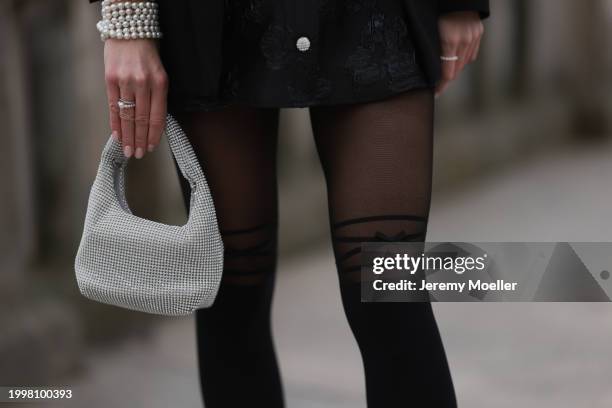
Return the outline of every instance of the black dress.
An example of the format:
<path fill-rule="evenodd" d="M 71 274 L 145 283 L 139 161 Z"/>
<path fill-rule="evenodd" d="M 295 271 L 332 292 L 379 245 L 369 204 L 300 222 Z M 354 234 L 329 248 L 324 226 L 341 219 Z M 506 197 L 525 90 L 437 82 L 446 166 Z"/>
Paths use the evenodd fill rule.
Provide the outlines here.
<path fill-rule="evenodd" d="M 441 13 L 469 10 L 479 12 L 483 19 L 489 15 L 488 0 L 178 0 L 158 0 L 161 30 L 164 36 L 160 42 L 160 55 L 169 78 L 168 108 L 170 112 L 182 110 L 207 110 L 233 103 L 262 107 L 302 107 L 326 104 L 339 104 L 372 101 L 411 89 L 435 86 L 440 77 L 440 48 L 437 30 L 437 18 Z"/>
<path fill-rule="evenodd" d="M 362 0 L 358 1 L 312 0 L 304 2 L 302 9 L 287 10 L 287 2 L 268 0 L 233 0 L 226 7 L 226 18 L 224 27 L 223 60 L 220 90 L 218 104 L 237 103 L 263 107 L 302 107 L 323 104 L 353 103 L 383 98 L 394 93 L 429 85 L 417 60 L 414 46 L 410 37 L 400 1 Z M 191 101 L 202 108 L 206 104 L 202 101 Z"/>

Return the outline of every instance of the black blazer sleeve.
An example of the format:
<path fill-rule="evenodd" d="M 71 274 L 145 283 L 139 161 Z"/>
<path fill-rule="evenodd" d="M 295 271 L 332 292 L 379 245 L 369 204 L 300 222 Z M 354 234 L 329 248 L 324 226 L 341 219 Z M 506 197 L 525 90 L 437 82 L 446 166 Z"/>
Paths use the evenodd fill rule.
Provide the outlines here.
<path fill-rule="evenodd" d="M 460 11 L 474 11 L 479 13 L 482 19 L 489 17 L 490 13 L 488 0 L 438 0 L 438 8 L 439 14 Z"/>

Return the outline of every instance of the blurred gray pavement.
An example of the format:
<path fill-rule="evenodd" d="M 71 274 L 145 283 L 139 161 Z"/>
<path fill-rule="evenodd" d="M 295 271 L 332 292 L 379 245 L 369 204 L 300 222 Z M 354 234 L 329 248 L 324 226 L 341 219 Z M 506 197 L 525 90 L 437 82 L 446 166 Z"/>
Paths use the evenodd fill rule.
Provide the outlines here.
<path fill-rule="evenodd" d="M 460 406 L 470 408 L 565 407 L 603 408 L 612 406 L 612 304 L 469 304 L 447 303 L 434 305 L 452 370 Z M 453 193 L 435 194 L 428 237 L 428 241 L 612 241 L 612 145 L 587 148 L 573 148 L 523 162 L 471 185 L 459 188 Z M 289 408 L 341 407 L 364 407 L 363 372 L 358 352 L 342 313 L 330 244 L 326 240 L 310 253 L 280 260 L 274 307 L 274 326 L 277 347 Z M 170 321 L 159 326 L 150 338 L 130 340 L 119 347 L 90 356 L 86 373 L 78 383 L 66 383 L 74 388 L 78 406 L 91 408 L 124 407 L 137 408 L 200 407 L 196 366 L 193 319 L 189 318 Z"/>

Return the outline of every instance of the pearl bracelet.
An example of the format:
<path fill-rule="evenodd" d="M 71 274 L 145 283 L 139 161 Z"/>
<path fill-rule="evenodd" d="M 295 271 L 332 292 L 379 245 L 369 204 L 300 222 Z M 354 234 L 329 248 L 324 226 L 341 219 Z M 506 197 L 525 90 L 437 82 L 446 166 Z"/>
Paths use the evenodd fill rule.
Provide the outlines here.
<path fill-rule="evenodd" d="M 130 1 L 119 2 L 108 0 L 102 0 L 102 18 L 96 25 L 101 37 L 102 42 L 108 39 L 157 39 L 163 37 L 159 26 L 158 15 L 158 5 L 156 2 L 146 1 L 142 2 Z"/>

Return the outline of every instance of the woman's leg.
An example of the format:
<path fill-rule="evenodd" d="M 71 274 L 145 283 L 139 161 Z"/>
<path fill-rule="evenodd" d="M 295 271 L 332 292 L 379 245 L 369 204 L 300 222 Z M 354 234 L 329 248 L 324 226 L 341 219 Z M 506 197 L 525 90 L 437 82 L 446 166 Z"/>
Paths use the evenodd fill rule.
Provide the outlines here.
<path fill-rule="evenodd" d="M 206 176 L 214 202 L 225 249 L 224 272 L 218 297 L 212 307 L 198 311 L 196 316 L 200 377 L 204 401 L 206 408 L 254 406 L 275 408 L 284 406 L 281 384 L 271 333 L 270 311 L 276 267 L 278 206 L 277 199 L 276 157 L 278 110 L 234 107 L 212 112 L 182 113 L 175 116 L 189 137 Z M 189 187 L 181 177 L 186 206 L 188 202 Z"/>
<path fill-rule="evenodd" d="M 360 303 L 360 242 L 385 240 L 402 241 L 424 241 L 430 204 L 432 171 L 433 117 L 434 110 L 433 95 L 430 90 L 414 90 L 374 103 L 311 108 L 311 117 L 318 152 L 326 177 L 329 207 L 330 224 L 344 310 L 361 352 L 365 370 L 367 399 L 369 408 L 387 408 L 420 406 L 435 407 L 455 407 L 456 403 L 451 377 L 436 323 L 429 303 Z"/>

